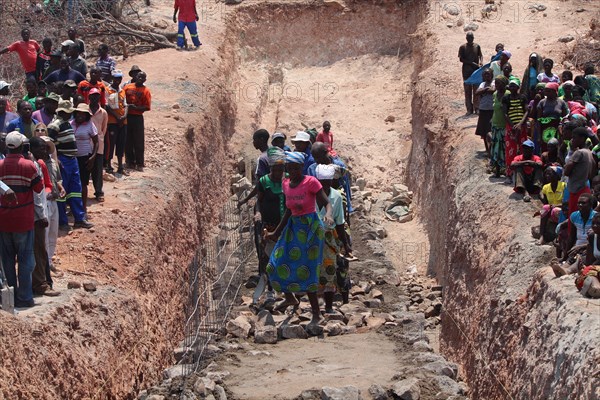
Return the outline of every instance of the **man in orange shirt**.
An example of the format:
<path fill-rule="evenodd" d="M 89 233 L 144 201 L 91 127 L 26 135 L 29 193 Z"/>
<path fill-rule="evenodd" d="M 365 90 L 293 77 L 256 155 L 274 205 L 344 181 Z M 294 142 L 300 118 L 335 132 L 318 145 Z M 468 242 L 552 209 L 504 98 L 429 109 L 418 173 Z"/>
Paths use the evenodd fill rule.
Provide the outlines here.
<path fill-rule="evenodd" d="M 32 77 L 37 80 L 36 73 L 36 64 L 38 52 L 41 50 L 40 45 L 34 40 L 30 40 L 30 31 L 27 27 L 21 30 L 21 35 L 23 40 L 15 42 L 0 51 L 0 55 L 10 52 L 16 52 L 19 56 L 22 65 L 25 71 L 26 78 Z"/>
<path fill-rule="evenodd" d="M 144 84 L 147 78 L 146 72 L 140 71 L 136 76 L 133 83 L 126 85 L 124 89 L 128 106 L 128 113 L 127 117 L 128 131 L 125 150 L 127 167 L 131 168 L 135 168 L 142 173 L 144 166 L 144 119 L 143 114 L 151 109 L 151 94 L 148 88 Z"/>
<path fill-rule="evenodd" d="M 102 71 L 97 67 L 95 66 L 90 69 L 90 77 L 89 81 L 85 80 L 80 82 L 77 89 L 77 93 L 83 96 L 85 103 L 89 105 L 89 96 L 90 90 L 94 88 L 98 90 L 100 94 L 100 105 L 105 107 L 106 103 L 106 88 L 104 84 L 101 80 L 102 75 Z"/>
<path fill-rule="evenodd" d="M 196 9 L 196 4 L 195 0 L 175 0 L 174 7 L 173 22 L 178 22 L 178 29 L 177 42 L 178 50 L 183 50 L 184 44 L 184 36 L 185 28 L 187 27 L 193 43 L 195 47 L 193 50 L 197 50 L 201 45 L 198 37 L 196 20 L 197 22 L 199 19 Z M 177 13 L 179 10 L 179 15 L 177 18 Z"/>

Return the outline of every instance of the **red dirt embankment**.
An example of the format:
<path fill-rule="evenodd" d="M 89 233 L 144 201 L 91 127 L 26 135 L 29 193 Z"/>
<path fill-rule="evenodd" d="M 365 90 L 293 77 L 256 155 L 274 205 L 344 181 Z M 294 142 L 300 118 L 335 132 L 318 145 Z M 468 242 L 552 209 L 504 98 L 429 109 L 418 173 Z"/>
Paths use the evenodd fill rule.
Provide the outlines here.
<path fill-rule="evenodd" d="M 452 360 L 462 364 L 474 399 L 599 399 L 597 333 L 600 328 L 600 301 L 583 298 L 575 289 L 573 276 L 555 280 L 548 266 L 553 250 L 550 246 L 536 246 L 529 229 L 540 221 L 532 216 L 538 206 L 511 198 L 512 188 L 503 184 L 501 179 L 487 179 L 482 141 L 473 135 L 477 117 L 465 118 L 457 50 L 464 41 L 463 29 L 447 23 L 457 21 L 432 5 L 426 29 L 419 34 L 423 44 L 414 79 L 418 82 L 413 99 L 413 145 L 408 175 L 427 225 L 431 243 L 430 270 L 444 286 L 444 300 L 442 316 L 441 351 Z M 529 52 L 537 50 L 559 62 L 566 46 L 557 42 L 558 37 L 571 33 L 576 21 L 594 15 L 575 13 L 578 7 L 597 10 L 599 5 L 584 1 L 563 2 L 546 0 L 547 11 L 532 25 L 506 14 L 498 21 L 477 21 L 476 41 L 482 45 L 486 62 L 496 42 L 503 42 L 513 53 L 512 64 L 516 75 L 524 69 Z M 555 71 L 562 71 L 562 66 L 555 64 Z"/>
<path fill-rule="evenodd" d="M 205 230 L 213 224 L 218 216 L 219 204 L 229 195 L 228 186 L 221 183 L 230 168 L 226 145 L 232 133 L 235 114 L 229 92 L 219 89 L 222 82 L 232 81 L 230 47 L 224 42 L 221 15 L 215 14 L 203 22 L 210 27 L 210 37 L 203 30 L 203 38 L 208 44 L 201 52 L 187 53 L 165 50 L 137 57 L 118 67 L 128 71 L 131 64 L 137 64 L 148 73 L 148 85 L 153 94 L 153 110 L 146 115 L 147 167 L 145 173 L 133 172 L 130 176 L 115 182 L 105 182 L 106 202 L 89 206 L 91 220 L 96 225 L 93 231 L 77 231 L 59 239 L 59 267 L 66 275 L 56 279 L 56 286 L 64 292 L 61 297 L 15 316 L 0 312 L 0 399 L 76 399 L 97 398 L 120 399 L 134 398 L 138 390 L 159 378 L 163 367 L 172 363 L 172 349 L 182 336 L 186 298 L 187 266 Z M 98 290 L 94 293 L 65 289 L 69 280 L 97 282 Z M 171 9 L 165 6 L 166 19 Z"/>

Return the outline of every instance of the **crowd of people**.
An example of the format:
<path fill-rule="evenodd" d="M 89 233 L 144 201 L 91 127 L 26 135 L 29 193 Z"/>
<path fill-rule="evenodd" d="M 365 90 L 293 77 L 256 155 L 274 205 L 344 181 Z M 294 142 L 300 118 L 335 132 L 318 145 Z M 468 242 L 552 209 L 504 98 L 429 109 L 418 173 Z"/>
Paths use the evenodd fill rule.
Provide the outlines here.
<path fill-rule="evenodd" d="M 262 293 L 263 288 L 267 288 L 265 304 L 274 301 L 276 292 L 283 292 L 284 299 L 272 307 L 276 310 L 283 311 L 289 307 L 298 307 L 300 294 L 307 294 L 312 310 L 312 324 L 318 323 L 321 315 L 319 296 L 323 297 L 325 314 L 335 313 L 333 306 L 335 293 L 340 294 L 343 302 L 348 302 L 349 293 L 348 262 L 352 257 L 349 216 L 352 211 L 349 171 L 344 162 L 333 148 L 334 140 L 330 122 L 326 120 L 320 133 L 315 129 L 299 131 L 291 139 L 293 151 L 285 144 L 287 136 L 279 131 L 271 136 L 266 129 L 258 129 L 253 136 L 253 145 L 260 153 L 255 172 L 256 184 L 252 191 L 238 203 L 240 207 L 256 196 L 255 211 L 255 235 L 259 259 L 259 271 L 257 287 L 254 298 L 255 303 Z"/>
<path fill-rule="evenodd" d="M 135 65 L 130 69 L 128 82 L 123 83 L 124 73 L 119 70 L 107 44 L 100 44 L 94 62 L 74 28 L 68 29 L 68 38 L 55 48 L 51 38 L 43 38 L 41 46 L 32 38 L 30 28 L 24 28 L 21 32 L 22 39 L 0 50 L 0 55 L 13 52 L 18 54 L 24 73 L 25 93 L 14 93 L 10 83 L 0 79 L 0 256 L 5 278 L 9 286 L 15 287 L 15 307 L 32 307 L 35 303 L 32 295 L 58 296 L 58 292 L 52 288 L 53 262 L 59 230 L 86 229 L 92 228 L 87 211 L 88 203 L 88 186 L 91 179 L 96 202 L 104 202 L 103 179 L 105 174 L 114 174 L 118 177 L 129 175 L 129 171 L 144 171 L 144 113 L 151 109 L 151 92 L 145 85 L 147 74 Z M 70 226 L 67 209 L 74 221 Z M 117 164 L 115 170 L 113 162 L 115 155 Z"/>
<path fill-rule="evenodd" d="M 600 167 L 600 141 L 598 137 L 598 110 L 600 106 L 600 79 L 596 76 L 593 64 L 586 65 L 582 74 L 574 76 L 573 71 L 564 70 L 559 77 L 553 70 L 555 62 L 534 51 L 523 64 L 524 72 L 521 79 L 513 74 L 512 53 L 501 43 L 497 44 L 490 62 L 484 65 L 481 47 L 474 42 L 474 34 L 470 31 L 466 36 L 467 43 L 460 46 L 458 56 L 461 63 L 467 115 L 478 115 L 478 120 L 475 134 L 483 139 L 489 160 L 489 173 L 496 177 L 505 176 L 505 183 L 513 186 L 516 196 L 526 202 L 540 200 L 539 245 L 552 244 L 556 247 L 557 258 L 552 266 L 556 275 L 577 274 L 576 285 L 583 295 L 600 298 L 600 244 L 597 239 L 600 234 Z"/>

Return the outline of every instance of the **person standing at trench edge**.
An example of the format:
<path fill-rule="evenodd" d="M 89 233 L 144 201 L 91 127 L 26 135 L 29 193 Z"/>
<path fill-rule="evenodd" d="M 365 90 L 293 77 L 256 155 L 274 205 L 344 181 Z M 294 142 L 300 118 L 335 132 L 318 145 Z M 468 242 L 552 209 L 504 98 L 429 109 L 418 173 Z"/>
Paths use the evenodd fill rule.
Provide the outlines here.
<path fill-rule="evenodd" d="M 196 20 L 197 22 L 199 18 L 196 8 L 196 4 L 195 0 L 175 0 L 174 7 L 173 22 L 178 23 L 177 48 L 180 51 L 184 49 L 184 33 L 186 26 L 190 34 L 193 43 L 195 47 L 189 49 L 193 50 L 197 50 L 200 48 L 201 44 L 198 37 Z M 179 15 L 177 16 L 178 11 L 179 11 Z"/>
<path fill-rule="evenodd" d="M 460 46 L 458 54 L 459 59 L 462 64 L 462 71 L 463 81 L 467 80 L 481 65 L 483 58 L 480 46 L 474 42 L 474 34 L 471 32 L 467 32 L 466 37 L 467 43 Z M 479 112 L 478 111 L 479 103 L 479 97 L 475 94 L 477 86 L 471 84 L 463 83 L 465 96 L 465 104 L 467 111 L 467 115 Z"/>
<path fill-rule="evenodd" d="M 129 168 L 136 168 L 138 171 L 143 172 L 144 164 L 144 145 L 145 137 L 144 116 L 143 114 L 151 109 L 151 94 L 148 88 L 144 84 L 146 81 L 147 76 L 145 72 L 141 71 L 133 78 L 133 83 L 128 84 L 124 88 L 127 104 L 129 105 L 127 118 L 128 130 L 125 149 L 126 157 L 126 161 Z"/>

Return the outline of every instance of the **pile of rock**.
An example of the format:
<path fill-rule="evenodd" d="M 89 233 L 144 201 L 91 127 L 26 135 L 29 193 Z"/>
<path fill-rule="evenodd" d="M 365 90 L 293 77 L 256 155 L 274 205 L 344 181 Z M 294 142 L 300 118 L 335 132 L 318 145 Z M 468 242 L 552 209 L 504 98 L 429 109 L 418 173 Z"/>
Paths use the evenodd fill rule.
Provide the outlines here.
<path fill-rule="evenodd" d="M 214 400 L 227 400 L 227 394 L 223 384 L 223 379 L 230 375 L 229 371 L 221 369 L 214 361 L 198 373 L 193 373 L 185 377 L 185 366 L 178 365 L 165 370 L 165 378 L 161 384 L 140 392 L 138 396 L 138 400 L 168 400 L 172 399 L 195 400 L 199 399 Z"/>
<path fill-rule="evenodd" d="M 436 388 L 435 399 L 458 400 L 466 399 L 468 391 L 466 384 L 457 381 L 458 366 L 433 353 L 416 352 L 411 354 L 420 367 L 399 368 L 403 370 L 394 377 L 396 381 L 387 388 L 378 384 L 371 385 L 367 394 L 363 395 L 360 389 L 354 386 L 334 387 L 324 387 L 320 389 L 305 390 L 295 399 L 300 400 L 361 400 L 365 399 L 382 400 L 419 400 L 426 388 L 430 394 L 432 388 Z"/>
<path fill-rule="evenodd" d="M 240 174 L 236 174 L 231 177 L 230 183 L 232 194 L 239 195 L 245 191 L 252 188 L 252 184 L 250 180 Z"/>
<path fill-rule="evenodd" d="M 267 344 L 275 344 L 278 340 L 291 339 L 306 339 L 311 336 L 318 336 L 322 335 L 333 336 L 362 332 L 378 328 L 384 325 L 397 325 L 393 316 L 387 313 L 379 312 L 384 300 L 382 292 L 375 288 L 376 282 L 359 282 L 350 289 L 350 303 L 339 306 L 337 312 L 325 315 L 318 326 L 309 324 L 312 316 L 310 305 L 304 297 L 295 313 L 291 314 L 272 313 L 267 310 L 262 310 L 256 315 L 247 310 L 247 305 L 243 304 L 234 311 L 238 315 L 226 324 L 227 336 L 243 339 L 254 336 L 254 343 Z"/>
<path fill-rule="evenodd" d="M 413 219 L 413 214 L 411 208 L 413 197 L 413 192 L 408 189 L 408 187 L 402 184 L 392 184 L 385 190 L 381 192 L 376 192 L 367 187 L 367 180 L 361 177 L 356 180 L 356 185 L 351 187 L 352 193 L 352 200 L 353 206 L 356 212 L 363 215 L 370 214 L 374 206 L 379 210 L 383 208 L 385 216 L 391 220 L 399 222 L 407 222 Z"/>
<path fill-rule="evenodd" d="M 387 218 L 394 221 L 401 222 L 401 223 L 411 221 L 413 217 L 413 214 L 410 206 L 413 198 L 413 192 L 408 189 L 408 187 L 402 184 L 395 184 L 391 186 L 392 190 L 392 198 L 385 202 L 384 211 Z"/>

